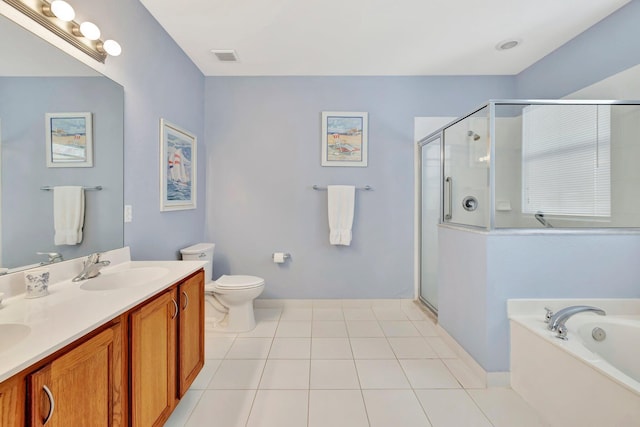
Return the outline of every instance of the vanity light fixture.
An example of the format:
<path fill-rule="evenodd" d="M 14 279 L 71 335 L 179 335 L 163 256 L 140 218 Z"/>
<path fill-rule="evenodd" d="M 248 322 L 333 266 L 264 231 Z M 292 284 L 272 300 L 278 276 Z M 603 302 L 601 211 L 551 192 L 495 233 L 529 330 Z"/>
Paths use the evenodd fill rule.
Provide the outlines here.
<path fill-rule="evenodd" d="M 72 29 L 73 34 L 78 37 L 85 37 L 90 40 L 94 41 L 99 39 L 101 34 L 100 30 L 96 25 L 91 22 L 83 22 L 79 25 L 74 25 Z"/>
<path fill-rule="evenodd" d="M 48 4 L 44 4 L 42 7 L 42 11 L 46 16 L 51 17 L 56 17 L 64 22 L 68 22 L 72 21 L 75 17 L 75 12 L 73 8 L 70 4 L 65 1 L 61 0 L 55 0 Z"/>
<path fill-rule="evenodd" d="M 75 12 L 72 6 L 64 0 L 0 0 L 8 4 L 77 48 L 99 62 L 104 63 L 108 55 L 117 56 L 122 52 L 121 46 L 113 40 L 100 41 L 101 32 L 97 25 L 88 21 L 80 23 L 75 21 Z"/>

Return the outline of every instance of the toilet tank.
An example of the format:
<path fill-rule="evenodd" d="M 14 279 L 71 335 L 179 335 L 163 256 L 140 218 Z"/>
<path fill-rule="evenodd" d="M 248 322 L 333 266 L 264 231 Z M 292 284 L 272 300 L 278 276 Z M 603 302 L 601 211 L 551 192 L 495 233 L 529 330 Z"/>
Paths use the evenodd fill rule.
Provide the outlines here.
<path fill-rule="evenodd" d="M 213 272 L 212 269 L 212 263 L 215 245 L 214 243 L 200 243 L 180 250 L 183 260 L 190 260 L 205 261 L 208 263 L 204 266 L 205 274 L 205 283 L 212 281 Z"/>

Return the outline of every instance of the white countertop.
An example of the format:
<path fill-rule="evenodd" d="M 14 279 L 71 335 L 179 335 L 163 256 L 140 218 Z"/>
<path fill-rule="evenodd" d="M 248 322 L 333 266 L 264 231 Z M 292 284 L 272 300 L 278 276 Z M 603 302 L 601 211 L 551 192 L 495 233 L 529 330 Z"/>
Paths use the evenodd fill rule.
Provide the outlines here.
<path fill-rule="evenodd" d="M 166 274 L 157 280 L 129 287 L 107 290 L 83 290 L 80 285 L 91 280 L 75 283 L 68 279 L 49 285 L 49 296 L 28 300 L 21 294 L 5 299 L 0 307 L 0 324 L 21 324 L 30 327 L 30 333 L 13 345 L 1 342 L 4 337 L 0 336 L 0 383 L 5 380 L 118 316 L 202 268 L 206 263 L 199 261 L 125 261 L 101 269 L 105 276 L 110 273 L 128 269 L 151 267 L 161 267 L 166 269 Z"/>

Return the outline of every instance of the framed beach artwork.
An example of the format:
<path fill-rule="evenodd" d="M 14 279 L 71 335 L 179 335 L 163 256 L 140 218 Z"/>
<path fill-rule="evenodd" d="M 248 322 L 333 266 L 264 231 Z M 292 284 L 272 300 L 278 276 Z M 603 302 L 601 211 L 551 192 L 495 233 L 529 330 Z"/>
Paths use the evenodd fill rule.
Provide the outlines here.
<path fill-rule="evenodd" d="M 364 112 L 322 112 L 322 166 L 367 167 L 367 159 L 368 137 L 367 133 L 368 125 L 368 113 Z"/>
<path fill-rule="evenodd" d="M 82 112 L 80 113 L 45 113 L 45 119 L 46 123 L 45 127 L 46 131 L 46 155 L 47 167 L 93 167 L 93 146 L 92 113 L 88 112 Z"/>
<path fill-rule="evenodd" d="M 161 185 L 160 192 L 161 200 L 160 211 L 170 211 L 192 209 L 196 209 L 196 187 L 197 141 L 195 136 L 187 131 L 162 119 L 160 123 L 161 146 L 160 151 L 160 179 Z"/>

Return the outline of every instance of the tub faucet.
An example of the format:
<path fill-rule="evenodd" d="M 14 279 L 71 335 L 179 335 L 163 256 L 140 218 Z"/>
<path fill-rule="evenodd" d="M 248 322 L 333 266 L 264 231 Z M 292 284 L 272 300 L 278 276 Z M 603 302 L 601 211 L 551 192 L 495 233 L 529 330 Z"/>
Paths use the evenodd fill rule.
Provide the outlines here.
<path fill-rule="evenodd" d="M 100 253 L 95 253 L 88 256 L 84 263 L 82 272 L 72 279 L 73 282 L 76 282 L 96 277 L 100 274 L 100 270 L 101 268 L 110 264 L 110 261 L 106 260 L 104 261 L 100 261 Z"/>
<path fill-rule="evenodd" d="M 565 325 L 567 320 L 577 313 L 586 312 L 593 312 L 600 315 L 606 315 L 605 311 L 599 308 L 591 306 L 584 306 L 572 306 L 561 309 L 549 319 L 548 329 L 557 332 L 557 337 L 566 341 L 567 329 Z"/>

